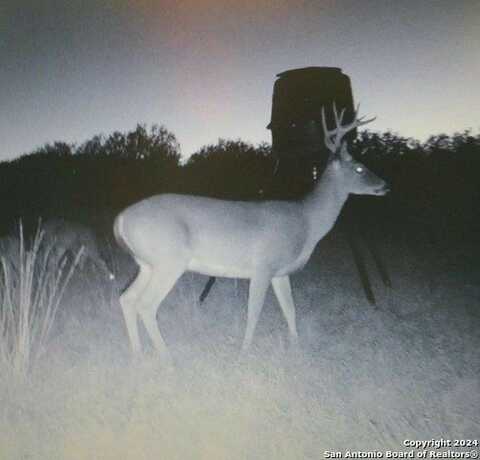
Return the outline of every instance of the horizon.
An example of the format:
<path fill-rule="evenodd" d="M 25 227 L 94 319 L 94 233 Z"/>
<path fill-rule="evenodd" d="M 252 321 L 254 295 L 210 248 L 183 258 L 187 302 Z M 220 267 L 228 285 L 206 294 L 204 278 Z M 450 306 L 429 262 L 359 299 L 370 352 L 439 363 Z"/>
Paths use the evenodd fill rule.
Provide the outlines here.
<path fill-rule="evenodd" d="M 355 103 L 361 102 L 361 114 L 378 117 L 369 129 L 378 133 L 387 131 L 423 142 L 432 135 L 478 130 L 477 109 L 480 104 L 480 94 L 476 87 L 479 74 L 477 20 L 480 16 L 480 5 L 466 0 L 455 3 L 441 0 L 431 6 L 408 0 L 399 5 L 374 0 L 359 7 L 353 0 L 296 3 L 291 0 L 264 0 L 237 5 L 233 0 L 209 0 L 199 4 L 193 0 L 152 2 L 148 0 L 99 2 L 91 0 L 58 6 L 53 0 L 42 2 L 8 0 L 0 9 L 0 26 L 4 40 L 0 47 L 0 92 L 3 108 L 0 113 L 1 161 L 13 159 L 54 141 L 79 144 L 96 135 L 133 129 L 138 123 L 163 125 L 176 136 L 185 159 L 205 145 L 214 144 L 220 139 L 239 139 L 256 145 L 261 142 L 271 143 L 271 133 L 266 127 L 270 120 L 272 92 L 276 74 L 289 69 L 311 66 L 338 66 L 351 80 Z"/>
<path fill-rule="evenodd" d="M 50 145 L 52 146 L 56 143 L 64 143 L 73 149 L 72 154 L 75 154 L 74 150 L 86 142 L 97 136 L 101 136 L 103 139 L 107 139 L 110 135 L 119 130 L 115 130 L 109 133 L 96 133 L 89 137 L 79 142 L 69 142 L 62 139 L 57 139 L 35 146 L 29 151 L 23 152 L 12 158 L 0 159 L 0 163 L 11 161 L 26 156 L 34 154 L 43 147 Z M 409 141 L 418 142 L 422 145 L 427 142 L 430 137 L 440 136 L 445 135 L 451 138 L 455 135 L 459 134 L 461 135 L 467 132 L 474 136 L 480 136 L 480 128 L 476 130 L 467 128 L 463 130 L 457 131 L 450 133 L 433 133 L 422 139 L 404 136 L 400 133 L 388 130 L 382 131 L 374 130 L 366 128 L 358 131 L 359 133 L 365 131 L 377 134 L 381 136 L 387 133 L 390 133 L 398 137 L 403 138 Z M 199 146 L 194 152 L 190 152 L 188 156 L 184 154 L 181 144 L 179 142 L 180 150 L 180 162 L 185 164 L 192 155 L 199 153 L 201 149 L 212 145 L 216 145 L 221 141 L 242 142 L 251 145 L 256 148 L 265 143 L 271 146 L 271 140 L 266 140 L 255 142 L 240 138 L 224 138 L 220 137 L 210 143 Z M 123 134 L 133 131 L 138 125 L 142 125 L 146 127 L 147 131 L 157 123 L 147 124 L 138 122 L 131 128 L 120 132 Z M 171 133 L 174 135 L 176 134 L 164 126 Z"/>

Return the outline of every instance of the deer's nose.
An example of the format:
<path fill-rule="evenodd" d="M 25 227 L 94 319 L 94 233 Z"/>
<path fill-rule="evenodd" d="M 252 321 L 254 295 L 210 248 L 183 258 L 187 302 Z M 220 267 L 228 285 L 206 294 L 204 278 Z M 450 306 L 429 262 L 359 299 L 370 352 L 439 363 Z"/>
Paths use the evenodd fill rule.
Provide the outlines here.
<path fill-rule="evenodd" d="M 375 190 L 375 194 L 381 196 L 385 195 L 390 192 L 390 188 L 388 184 L 386 183 L 385 182 L 382 186 L 376 189 Z"/>

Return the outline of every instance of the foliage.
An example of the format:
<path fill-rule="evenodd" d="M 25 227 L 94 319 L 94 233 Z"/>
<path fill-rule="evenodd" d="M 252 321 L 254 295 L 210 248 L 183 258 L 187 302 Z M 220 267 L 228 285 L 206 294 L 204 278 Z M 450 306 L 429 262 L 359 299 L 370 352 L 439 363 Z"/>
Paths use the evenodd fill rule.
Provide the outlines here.
<path fill-rule="evenodd" d="M 80 145 L 76 150 L 76 154 L 94 157 L 105 156 L 125 159 L 146 160 L 156 160 L 169 161 L 178 165 L 180 158 L 180 146 L 174 134 L 168 131 L 164 126 L 154 125 L 148 131 L 145 125 L 138 124 L 134 130 L 127 133 L 123 133 L 116 131 L 107 137 L 98 135 Z"/>
<path fill-rule="evenodd" d="M 0 232 L 6 233 L 13 222 L 21 218 L 31 227 L 38 217 L 61 216 L 90 223 L 106 216 L 105 228 L 110 229 L 113 216 L 122 208 L 145 197 L 164 192 L 189 193 L 239 200 L 280 199 L 300 197 L 312 186 L 310 172 L 313 165 L 282 161 L 278 163 L 268 144 L 253 145 L 244 141 L 219 139 L 216 144 L 206 145 L 193 154 L 184 165 L 180 165 L 180 148 L 175 136 L 164 127 L 137 125 L 135 129 L 125 133 L 115 132 L 107 136 L 97 135 L 78 146 L 57 142 L 46 145 L 12 162 L 0 164 L 0 191 L 5 198 Z M 466 131 L 449 136 L 444 134 L 432 136 L 423 143 L 391 132 L 382 133 L 362 131 L 351 147 L 352 154 L 391 183 L 392 191 L 383 201 L 368 197 L 352 200 L 364 216 L 390 222 L 396 228 L 430 228 L 429 232 L 446 235 L 479 234 L 480 218 L 476 210 L 480 195 L 480 186 L 476 176 L 480 166 L 480 135 Z"/>
<path fill-rule="evenodd" d="M 72 155 L 74 149 L 73 145 L 63 142 L 55 142 L 52 144 L 47 144 L 35 150 L 31 155 L 32 157 L 37 158 L 41 157 L 46 159 L 50 158 L 50 159 L 65 157 Z"/>
<path fill-rule="evenodd" d="M 163 126 L 154 125 L 148 129 L 143 125 L 137 125 L 135 129 L 126 133 L 115 132 L 108 136 L 98 135 L 78 146 L 57 142 L 49 144 L 8 163 L 0 163 L 0 174 L 2 178 L 0 189 L 3 195 L 10 197 L 3 209 L 8 218 L 2 221 L 3 226 L 0 231 L 7 232 L 13 222 L 21 218 L 26 222 L 27 227 L 32 227 L 39 217 L 59 216 L 86 219 L 93 215 L 99 215 L 107 211 L 113 212 L 136 200 L 155 193 L 159 193 L 167 189 L 167 178 L 174 178 L 180 166 L 180 148 L 175 136 Z"/>
<path fill-rule="evenodd" d="M 185 172 L 191 192 L 232 199 L 251 199 L 258 198 L 264 183 L 274 165 L 270 145 L 263 143 L 256 146 L 240 140 L 231 140 L 219 139 L 217 143 L 205 146 L 191 156 L 185 167 Z"/>

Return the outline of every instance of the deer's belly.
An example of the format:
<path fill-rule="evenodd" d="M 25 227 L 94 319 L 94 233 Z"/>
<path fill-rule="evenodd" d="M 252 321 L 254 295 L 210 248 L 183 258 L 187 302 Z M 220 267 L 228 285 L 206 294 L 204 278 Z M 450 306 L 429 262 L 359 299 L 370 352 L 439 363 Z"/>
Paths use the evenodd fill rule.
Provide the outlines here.
<path fill-rule="evenodd" d="M 197 251 L 188 264 L 187 270 L 210 276 L 226 277 L 233 278 L 250 278 L 263 268 L 273 276 L 283 276 L 294 272 L 303 268 L 310 258 L 314 245 L 303 246 L 300 251 L 293 251 L 281 254 L 274 251 L 256 252 L 251 252 L 247 249 L 240 251 L 225 252 L 212 250 L 208 253 Z"/>
<path fill-rule="evenodd" d="M 233 278 L 251 278 L 251 271 L 245 267 L 237 266 L 229 264 L 223 264 L 220 262 L 209 262 L 193 258 L 188 265 L 187 270 L 206 275 L 211 276 Z"/>

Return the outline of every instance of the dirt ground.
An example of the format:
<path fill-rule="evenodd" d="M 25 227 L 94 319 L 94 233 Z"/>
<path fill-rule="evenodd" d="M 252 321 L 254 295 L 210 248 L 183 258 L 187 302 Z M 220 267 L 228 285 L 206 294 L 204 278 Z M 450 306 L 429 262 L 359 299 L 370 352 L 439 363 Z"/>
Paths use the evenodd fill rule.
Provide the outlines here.
<path fill-rule="evenodd" d="M 345 239 L 338 233 L 323 239 L 306 268 L 292 277 L 301 349 L 289 349 L 286 326 L 272 292 L 268 295 L 255 335 L 252 352 L 241 359 L 238 353 L 246 322 L 247 281 L 218 280 L 204 304 L 197 301 L 207 277 L 186 273 L 158 311 L 159 325 L 175 362 L 174 369 L 164 365 L 151 349 L 143 359 L 132 359 L 118 301 L 118 292 L 135 273 L 135 266 L 122 254 L 114 254 L 117 283 L 111 284 L 88 269 L 74 277 L 58 314 L 47 353 L 26 379 L 19 381 L 0 374 L 0 459 L 51 459 L 315 459 L 324 458 L 324 451 L 407 451 L 403 440 L 440 439 L 475 439 L 480 434 L 480 330 L 480 265 L 474 249 L 442 252 L 385 238 L 379 245 L 393 281 L 393 288 L 384 287 L 370 262 L 369 267 L 377 299 L 376 308 L 366 301 Z"/>

